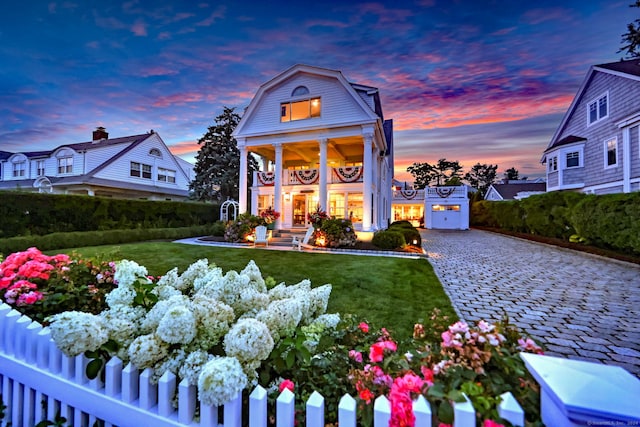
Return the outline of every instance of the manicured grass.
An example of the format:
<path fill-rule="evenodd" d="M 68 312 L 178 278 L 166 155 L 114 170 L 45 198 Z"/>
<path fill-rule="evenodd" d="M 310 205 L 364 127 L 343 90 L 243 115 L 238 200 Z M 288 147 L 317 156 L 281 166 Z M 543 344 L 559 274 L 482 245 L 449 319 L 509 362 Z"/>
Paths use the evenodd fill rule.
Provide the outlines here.
<path fill-rule="evenodd" d="M 387 257 L 318 253 L 304 253 L 289 251 L 199 246 L 166 242 L 143 243 L 77 248 L 73 250 L 87 257 L 98 257 L 109 260 L 130 259 L 146 267 L 150 275 L 162 275 L 176 266 L 181 272 L 192 263 L 204 257 L 226 271 L 232 270 L 241 271 L 251 259 L 261 268 L 263 277 L 271 276 L 279 283 L 294 284 L 304 279 L 310 279 L 313 287 L 329 283 L 333 286 L 327 312 L 352 313 L 364 317 L 378 327 L 385 327 L 404 336 L 411 334 L 414 324 L 419 320 L 428 317 L 433 308 L 439 308 L 454 321 L 457 317 L 430 264 L 426 259 L 410 259 Z M 64 250 L 69 254 L 72 250 Z"/>

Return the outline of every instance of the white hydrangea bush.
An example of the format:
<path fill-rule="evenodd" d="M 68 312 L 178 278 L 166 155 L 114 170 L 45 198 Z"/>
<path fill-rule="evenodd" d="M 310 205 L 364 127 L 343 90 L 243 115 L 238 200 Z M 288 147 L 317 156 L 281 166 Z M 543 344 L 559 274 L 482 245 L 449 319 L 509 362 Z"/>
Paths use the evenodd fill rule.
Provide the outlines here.
<path fill-rule="evenodd" d="M 335 328 L 340 319 L 338 314 L 325 314 L 331 290 L 331 284 L 313 288 L 309 279 L 293 285 L 281 283 L 269 289 L 258 266 L 251 260 L 241 272 L 231 271 L 225 272 L 204 258 L 190 265 L 181 275 L 176 267 L 163 275 L 150 291 L 154 298 L 154 303 L 148 306 L 137 303 L 137 287 L 140 283 L 151 284 L 146 268 L 132 261 L 124 260 L 117 263 L 115 277 L 118 286 L 106 298 L 108 309 L 97 316 L 70 311 L 51 318 L 52 338 L 66 355 L 74 356 L 88 350 L 95 350 L 111 339 L 120 346 L 114 355 L 140 369 L 153 368 L 152 380 L 156 381 L 166 372 L 170 372 L 198 387 L 199 399 L 206 404 L 222 405 L 234 398 L 241 390 L 257 383 L 258 370 L 281 340 L 293 335 L 300 326 L 311 339 L 306 345 L 312 351 L 326 328 Z"/>

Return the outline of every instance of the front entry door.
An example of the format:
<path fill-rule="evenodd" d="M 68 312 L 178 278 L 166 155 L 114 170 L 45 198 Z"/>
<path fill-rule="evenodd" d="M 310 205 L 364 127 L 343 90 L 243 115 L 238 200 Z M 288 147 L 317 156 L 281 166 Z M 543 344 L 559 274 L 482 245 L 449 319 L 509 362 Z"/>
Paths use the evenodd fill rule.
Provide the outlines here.
<path fill-rule="evenodd" d="M 299 194 L 297 195 L 293 195 L 293 204 L 292 202 L 293 210 L 293 227 L 306 227 L 307 223 L 307 209 L 306 194 Z"/>

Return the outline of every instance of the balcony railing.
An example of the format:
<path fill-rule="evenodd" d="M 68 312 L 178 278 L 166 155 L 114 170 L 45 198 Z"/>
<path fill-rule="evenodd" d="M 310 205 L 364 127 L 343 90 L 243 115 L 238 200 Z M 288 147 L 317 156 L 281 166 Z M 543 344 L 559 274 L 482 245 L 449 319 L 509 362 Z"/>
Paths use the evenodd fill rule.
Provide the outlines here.
<path fill-rule="evenodd" d="M 320 171 L 318 168 L 299 170 L 287 169 L 283 170 L 282 185 L 310 185 L 319 184 L 319 179 Z M 350 167 L 345 167 L 329 168 L 329 173 L 327 179 L 327 184 L 340 183 L 354 183 L 363 181 L 363 166 L 352 166 Z M 275 172 L 268 172 L 258 171 L 254 173 L 254 185 L 259 186 L 273 186 L 275 182 Z"/>
<path fill-rule="evenodd" d="M 427 188 L 426 199 L 433 199 L 437 200 L 448 199 L 468 199 L 468 190 L 467 186 L 463 185 L 464 186 L 451 186 L 431 187 Z"/>
<path fill-rule="evenodd" d="M 418 190 L 408 189 L 401 190 L 393 190 L 393 202 L 414 201 L 419 203 L 423 203 L 425 198 L 425 190 L 423 189 Z"/>

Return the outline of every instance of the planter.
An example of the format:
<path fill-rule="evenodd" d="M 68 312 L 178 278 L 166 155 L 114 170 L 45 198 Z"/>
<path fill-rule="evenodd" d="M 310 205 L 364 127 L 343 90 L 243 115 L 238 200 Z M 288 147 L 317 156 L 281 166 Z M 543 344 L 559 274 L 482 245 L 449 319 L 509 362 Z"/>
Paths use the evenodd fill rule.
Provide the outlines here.
<path fill-rule="evenodd" d="M 266 226 L 268 230 L 274 230 L 275 224 L 275 222 L 272 222 L 266 225 Z"/>

